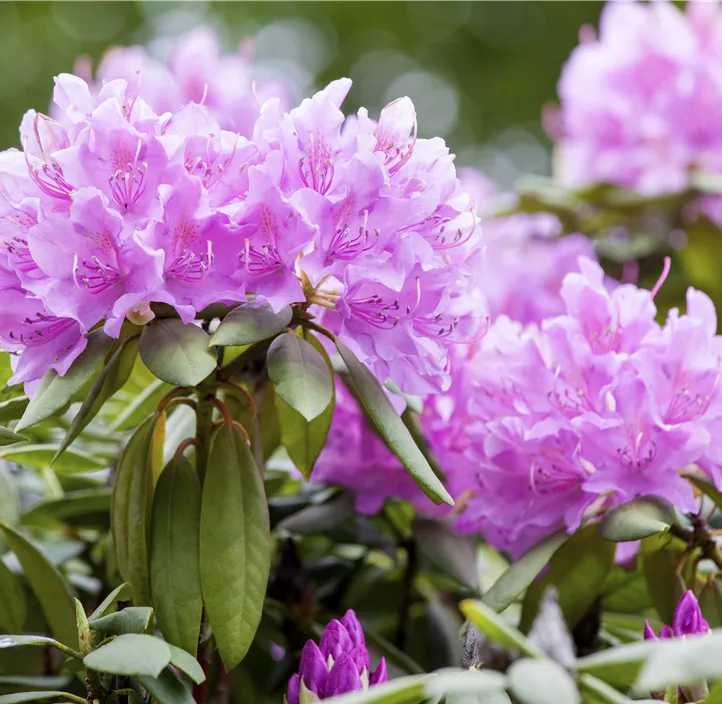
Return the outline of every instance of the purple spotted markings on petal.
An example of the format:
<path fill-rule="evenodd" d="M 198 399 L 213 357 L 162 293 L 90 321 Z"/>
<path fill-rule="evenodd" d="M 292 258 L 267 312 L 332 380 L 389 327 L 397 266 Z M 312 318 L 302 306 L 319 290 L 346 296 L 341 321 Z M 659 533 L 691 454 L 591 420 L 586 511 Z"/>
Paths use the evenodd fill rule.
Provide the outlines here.
<path fill-rule="evenodd" d="M 49 152 L 59 150 L 68 146 L 67 139 L 63 140 L 58 135 L 63 129 L 58 123 L 43 115 L 37 114 L 33 122 L 33 130 L 37 144 L 42 155 L 42 159 L 33 156 L 33 162 L 26 148 L 24 153 L 30 176 L 36 184 L 45 194 L 58 199 L 70 201 L 73 188 L 65 179 L 62 169 Z M 51 137 L 52 144 L 46 144 L 46 140 L 41 136 L 40 123 L 47 129 L 45 133 Z"/>
<path fill-rule="evenodd" d="M 27 346 L 35 346 L 43 344 L 61 335 L 75 325 L 76 321 L 70 318 L 60 318 L 40 312 L 36 312 L 34 317 L 27 317 L 20 322 L 22 327 L 9 330 L 6 337 L 1 338 L 6 342 L 12 344 L 21 344 Z"/>
<path fill-rule="evenodd" d="M 77 254 L 75 254 L 73 268 L 73 278 L 76 285 L 80 288 L 85 288 L 95 295 L 106 290 L 118 281 L 121 275 L 119 270 L 114 266 L 110 264 L 102 262 L 97 255 L 80 260 Z"/>
<path fill-rule="evenodd" d="M 331 156 L 331 151 L 322 136 L 309 132 L 309 148 L 299 160 L 299 173 L 301 181 L 305 186 L 325 195 L 330 190 L 334 176 L 334 168 Z"/>
<path fill-rule="evenodd" d="M 145 183 L 148 164 L 140 159 L 143 146 L 142 141 L 138 138 L 134 153 L 129 153 L 122 145 L 114 155 L 113 161 L 116 169 L 108 180 L 114 199 L 125 210 L 131 210 L 145 192 Z"/>
<path fill-rule="evenodd" d="M 207 251 L 198 254 L 187 249 L 183 249 L 173 262 L 169 266 L 167 272 L 168 276 L 187 282 L 195 282 L 205 279 L 211 271 L 214 256 L 212 250 L 212 245 L 210 241 L 207 244 Z"/>

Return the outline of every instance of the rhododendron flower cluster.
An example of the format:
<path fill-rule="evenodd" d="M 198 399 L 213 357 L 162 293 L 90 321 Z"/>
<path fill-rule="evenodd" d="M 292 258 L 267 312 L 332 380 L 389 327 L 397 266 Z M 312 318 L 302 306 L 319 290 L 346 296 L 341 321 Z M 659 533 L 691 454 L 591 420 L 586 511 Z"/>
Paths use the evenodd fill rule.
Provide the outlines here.
<path fill-rule="evenodd" d="M 63 374 L 85 345 L 85 333 L 102 322 L 108 335 L 117 336 L 126 317 L 141 325 L 153 318 L 152 303 L 170 304 L 186 324 L 211 303 L 267 302 L 277 311 L 292 303 L 317 316 L 360 356 L 382 380 L 392 377 L 406 392 L 425 393 L 448 385 L 448 347 L 456 341 L 474 339 L 484 328 L 485 313 L 472 295 L 480 234 L 470 198 L 456 177 L 452 156 L 441 139 L 417 139 L 414 105 L 405 97 L 384 108 L 377 123 L 363 109 L 347 121 L 339 108 L 352 83 L 340 79 L 286 114 L 278 97 L 263 103 L 249 139 L 225 128 L 205 105 L 190 101 L 175 111 L 158 114 L 137 88 L 122 79 L 108 80 L 96 91 L 75 75 L 58 76 L 54 94 L 56 120 L 30 110 L 21 126 L 22 151 L 9 150 L 0 156 L 0 278 L 3 309 L 0 325 L 2 347 L 18 355 L 14 382 L 33 381 L 50 367 Z"/>
<path fill-rule="evenodd" d="M 565 67 L 559 85 L 561 110 L 550 131 L 558 141 L 560 176 L 568 185 L 579 186 L 599 182 L 615 184 L 649 194 L 682 190 L 688 185 L 690 168 L 719 171 L 722 136 L 719 126 L 722 115 L 722 15 L 716 2 L 688 2 L 685 13 L 667 1 L 641 4 L 637 2 L 608 2 L 602 13 L 598 39 L 591 28 L 585 26 L 581 35 L 582 43 L 574 52 Z"/>
<path fill-rule="evenodd" d="M 288 687 L 287 704 L 306 704 L 349 692 L 366 690 L 370 686 L 386 682 L 388 678 L 385 658 L 381 659 L 374 672 L 371 672 L 369 655 L 366 645 L 363 629 L 353 610 L 348 610 L 341 620 L 332 620 L 325 628 L 320 641 L 320 647 L 312 640 L 307 641 L 302 653 L 299 671 L 291 677 Z"/>

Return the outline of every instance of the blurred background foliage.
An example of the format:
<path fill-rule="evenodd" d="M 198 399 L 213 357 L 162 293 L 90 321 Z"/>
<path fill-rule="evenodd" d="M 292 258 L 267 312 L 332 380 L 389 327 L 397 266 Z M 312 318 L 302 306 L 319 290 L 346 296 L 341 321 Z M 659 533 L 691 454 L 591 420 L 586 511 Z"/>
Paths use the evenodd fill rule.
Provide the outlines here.
<path fill-rule="evenodd" d="M 541 106 L 553 99 L 561 66 L 577 42 L 580 25 L 597 23 L 602 2 L 524 2 L 84 2 L 1 2 L 0 11 L 0 149 L 19 145 L 17 128 L 26 109 L 47 110 L 55 74 L 72 71 L 77 56 L 88 55 L 95 63 L 113 45 L 145 44 L 163 58 L 179 35 L 203 23 L 215 28 L 229 51 L 244 37 L 254 36 L 260 71 L 288 76 L 297 101 L 332 79 L 347 75 L 355 81 L 346 110 L 365 105 L 373 114 L 393 98 L 408 94 L 417 106 L 421 136 L 441 135 L 458 155 L 458 164 L 481 168 L 501 187 L 507 190 L 521 173 L 546 174 L 550 172 L 550 144 L 541 127 Z"/>

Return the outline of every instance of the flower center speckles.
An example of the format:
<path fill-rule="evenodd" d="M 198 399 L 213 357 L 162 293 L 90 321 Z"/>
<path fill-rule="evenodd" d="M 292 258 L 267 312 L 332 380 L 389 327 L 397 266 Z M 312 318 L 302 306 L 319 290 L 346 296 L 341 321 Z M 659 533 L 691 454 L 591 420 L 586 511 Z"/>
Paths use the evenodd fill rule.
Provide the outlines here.
<path fill-rule="evenodd" d="M 240 260 L 251 275 L 262 275 L 282 270 L 285 268 L 282 260 L 274 243 L 265 243 L 259 247 L 252 245 L 246 239 L 246 248 L 239 255 Z"/>
<path fill-rule="evenodd" d="M 357 317 L 381 329 L 394 329 L 402 319 L 411 317 L 420 303 L 421 294 L 420 279 L 416 276 L 416 299 L 414 305 L 402 306 L 398 298 L 390 300 L 377 294 L 373 294 L 367 297 L 346 299 L 346 303 L 353 314 Z"/>
<path fill-rule="evenodd" d="M 309 133 L 309 147 L 304 156 L 299 159 L 299 172 L 302 183 L 306 186 L 324 195 L 330 190 L 334 175 L 334 168 L 331 158 L 330 150 L 322 137 Z"/>
<path fill-rule="evenodd" d="M 206 145 L 205 154 L 195 156 L 191 153 L 187 151 L 185 157 L 185 168 L 189 174 L 195 174 L 199 176 L 205 188 L 210 189 L 219 182 L 230 166 L 236 154 L 240 135 L 237 135 L 233 148 L 230 153 L 225 159 L 221 159 L 219 154 L 214 154 L 215 149 L 213 141 L 215 135 L 209 135 Z M 241 165 L 241 170 L 246 165 Z"/>
<path fill-rule="evenodd" d="M 439 314 L 435 316 L 418 317 L 414 319 L 414 329 L 418 332 L 428 337 L 447 337 L 453 334 L 459 325 L 460 319 L 457 315 L 452 317 Z"/>
<path fill-rule="evenodd" d="M 472 226 L 465 232 L 460 228 L 448 227 L 454 218 L 436 213 L 420 221 L 403 227 L 398 230 L 399 234 L 409 231 L 416 231 L 424 237 L 434 250 L 446 250 L 461 246 L 470 240 L 473 235 L 476 225 L 476 217 L 474 217 Z"/>
<path fill-rule="evenodd" d="M 641 471 L 646 470 L 656 457 L 656 442 L 646 439 L 643 433 L 639 433 L 635 441 L 634 447 L 627 446 L 617 449 L 617 453 L 621 462 L 632 470 Z"/>
<path fill-rule="evenodd" d="M 534 457 L 531 462 L 530 473 L 530 488 L 537 497 L 541 497 L 553 494 L 565 493 L 575 488 L 580 484 L 581 478 L 579 470 L 572 465 L 564 464 L 563 462 L 547 461 L 543 458 Z"/>
<path fill-rule="evenodd" d="M 693 421 L 705 413 L 709 407 L 712 397 L 720 380 L 720 372 L 706 372 L 698 379 L 685 379 L 683 384 L 675 389 L 674 395 L 664 416 L 664 422 L 672 424 Z"/>
<path fill-rule="evenodd" d="M 36 115 L 32 125 L 37 144 L 42 154 L 42 160 L 34 157 L 32 164 L 26 146 L 24 153 L 26 163 L 31 177 L 38 187 L 49 196 L 70 201 L 73 188 L 65 179 L 61 168 L 55 159 L 49 154 L 39 128 L 40 121 L 43 119 L 44 135 L 49 135 L 49 140 L 54 143 L 50 145 L 54 152 L 67 146 L 55 133 L 55 128 L 61 130 L 60 126 L 52 120 L 42 115 Z"/>
<path fill-rule="evenodd" d="M 361 253 L 369 250 L 374 247 L 375 242 L 370 236 L 368 225 L 368 211 L 364 211 L 364 220 L 357 233 L 353 233 L 347 223 L 347 220 L 342 220 L 335 231 L 327 250 L 327 259 L 338 259 L 346 261 L 353 260 Z M 372 233 L 378 238 L 380 231 L 376 227 Z"/>
<path fill-rule="evenodd" d="M 109 179 L 110 188 L 113 196 L 119 206 L 125 210 L 131 210 L 143 195 L 146 187 L 145 183 L 148 166 L 147 162 L 139 161 L 140 154 L 142 147 L 142 141 L 138 139 L 134 154 L 126 159 L 122 154 L 126 151 L 120 148 L 121 155 L 116 157 L 116 169 Z"/>
<path fill-rule="evenodd" d="M 8 330 L 8 338 L 1 338 L 11 344 L 19 344 L 27 346 L 36 346 L 52 340 L 67 331 L 76 323 L 73 319 L 56 317 L 37 312 L 34 318 L 28 317 L 21 321 L 22 328 Z"/>
<path fill-rule="evenodd" d="M 120 277 L 120 272 L 115 266 L 101 262 L 99 258 L 95 255 L 87 259 L 80 261 L 78 255 L 74 254 L 73 276 L 75 283 L 78 288 L 85 288 L 90 292 L 94 294 L 100 293 L 106 290 L 118 281 Z"/>
<path fill-rule="evenodd" d="M 213 259 L 212 246 L 210 240 L 207 244 L 207 251 L 198 254 L 184 248 L 167 269 L 167 276 L 187 282 L 193 282 L 202 280 L 207 277 L 211 270 Z"/>
<path fill-rule="evenodd" d="M 39 267 L 33 259 L 30 252 L 27 240 L 21 237 L 12 237 L 12 238 L 4 240 L 3 244 L 10 260 L 16 269 L 26 274 L 39 269 Z"/>

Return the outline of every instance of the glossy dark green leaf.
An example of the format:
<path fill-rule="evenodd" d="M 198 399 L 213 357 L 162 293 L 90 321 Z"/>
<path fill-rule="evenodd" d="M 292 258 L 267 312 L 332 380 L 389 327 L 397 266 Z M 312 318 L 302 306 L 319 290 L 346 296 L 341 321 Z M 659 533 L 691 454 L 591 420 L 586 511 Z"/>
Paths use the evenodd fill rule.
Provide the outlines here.
<path fill-rule="evenodd" d="M 530 657 L 542 657 L 542 653 L 517 629 L 510 625 L 506 619 L 481 601 L 465 600 L 459 606 L 464 615 L 477 629 L 491 640 L 500 644 L 510 650 L 516 650 Z"/>
<path fill-rule="evenodd" d="M 105 487 L 101 488 L 82 490 L 70 493 L 60 498 L 46 500 L 36 504 L 22 516 L 22 522 L 28 525 L 32 524 L 37 525 L 48 523 L 67 522 L 76 525 L 93 525 L 108 526 L 111 501 L 111 490 Z"/>
<path fill-rule="evenodd" d="M 549 569 L 542 578 L 533 583 L 527 591 L 524 600 L 520 627 L 522 631 L 527 632 L 535 618 L 541 598 L 548 585 L 556 586 L 559 598 L 559 604 L 569 627 L 573 629 L 595 601 L 602 591 L 606 577 L 613 563 L 616 545 L 600 536 L 596 524 L 591 524 L 580 529 L 565 542 L 552 556 Z"/>
<path fill-rule="evenodd" d="M 651 496 L 638 498 L 627 503 L 614 507 L 607 512 L 599 523 L 599 532 L 605 539 L 615 542 L 625 542 L 638 540 L 668 530 L 675 520 L 675 509 L 670 503 L 660 498 Z"/>
<path fill-rule="evenodd" d="M 13 444 L 26 441 L 26 438 L 4 427 L 0 426 L 0 446 L 14 445 Z"/>
<path fill-rule="evenodd" d="M 145 675 L 156 677 L 166 668 L 170 661 L 171 654 L 168 645 L 160 639 L 149 635 L 141 634 L 124 634 L 85 656 L 84 663 L 87 667 L 98 672 L 132 676 Z"/>
<path fill-rule="evenodd" d="M 292 333 L 284 333 L 275 339 L 268 350 L 267 359 L 268 376 L 274 383 L 277 395 L 293 409 L 299 412 L 308 422 L 321 415 L 331 402 L 333 395 L 333 380 L 326 362 L 313 345 L 301 337 Z"/>
<path fill-rule="evenodd" d="M 152 677 L 145 675 L 141 675 L 136 678 L 143 688 L 147 690 L 158 704 L 196 704 L 190 692 L 170 669 L 166 669 L 157 677 Z"/>
<path fill-rule="evenodd" d="M 121 635 L 129 633 L 133 633 L 137 634 L 145 632 L 150 625 L 153 614 L 153 609 L 149 607 L 127 607 L 122 610 L 102 617 L 90 620 L 89 625 L 91 629 L 99 633 L 111 635 Z"/>
<path fill-rule="evenodd" d="M 216 369 L 217 359 L 215 351 L 208 348 L 210 337 L 200 328 L 191 324 L 185 325 L 178 319 L 165 319 L 156 321 L 144 327 L 141 337 L 139 348 L 141 358 L 150 371 L 158 378 L 171 384 L 181 386 L 196 386 Z"/>
<path fill-rule="evenodd" d="M 159 401 L 172 387 L 159 379 L 155 379 L 138 393 L 132 399 L 114 419 L 109 426 L 110 432 L 121 432 L 135 428 L 147 417 L 153 413 Z"/>
<path fill-rule="evenodd" d="M 108 463 L 101 458 L 97 458 L 81 450 L 74 449 L 70 450 L 64 455 L 59 455 L 61 446 L 56 443 L 38 444 L 13 446 L 0 451 L 0 458 L 33 467 L 46 468 L 53 464 L 53 469 L 58 473 L 67 473 L 90 472 L 105 468 Z"/>
<path fill-rule="evenodd" d="M 131 585 L 124 583 L 119 586 L 110 593 L 101 603 L 89 617 L 89 620 L 98 619 L 109 614 L 117 611 L 118 607 L 118 602 L 130 601 L 132 597 L 132 589 Z"/>
<path fill-rule="evenodd" d="M 0 695 L 0 704 L 23 704 L 27 702 L 34 702 L 43 701 L 51 699 L 67 699 L 71 696 L 61 691 L 41 690 L 43 691 L 31 691 L 21 692 L 3 695 Z"/>
<path fill-rule="evenodd" d="M 194 683 L 199 684 L 206 680 L 206 676 L 202 667 L 195 658 L 185 650 L 168 643 L 171 653 L 170 664 L 174 666 L 189 677 Z"/>
<path fill-rule="evenodd" d="M 706 681 L 713 682 L 722 677 L 722 632 L 717 631 L 704 636 L 669 639 L 660 641 L 657 646 L 649 655 L 642 668 L 637 681 L 638 689 L 657 691 L 671 685 L 689 686 Z"/>
<path fill-rule="evenodd" d="M 110 338 L 100 330 L 89 334 L 88 339 L 88 345 L 81 355 L 76 359 L 64 376 L 60 376 L 53 370 L 49 370 L 41 381 L 16 428 L 18 432 L 37 424 L 53 415 L 66 406 L 77 392 L 99 371 L 112 342 Z"/>
<path fill-rule="evenodd" d="M 157 484 L 154 497 L 151 530 L 150 572 L 151 588 L 158 624 L 166 640 L 194 655 L 197 649 L 203 605 L 199 567 L 199 539 L 201 504 L 201 489 L 194 469 L 186 458 L 181 455 L 171 461 L 163 471 Z"/>
<path fill-rule="evenodd" d="M 148 541 L 152 503 L 153 478 L 152 463 L 152 444 L 158 416 L 154 415 L 145 421 L 130 438 L 120 458 L 116 472 L 111 515 L 111 521 L 116 557 L 119 570 L 125 581 L 132 585 L 135 605 L 146 605 L 151 603 L 148 563 Z"/>
<path fill-rule="evenodd" d="M 68 686 L 73 679 L 69 676 L 32 676 L 12 675 L 8 676 L 2 675 L 0 678 L 0 688 L 5 687 L 21 687 L 25 690 L 56 690 L 61 687 Z"/>
<path fill-rule="evenodd" d="M 132 372 L 138 352 L 138 337 L 132 336 L 121 341 L 93 384 L 82 403 L 61 443 L 53 462 L 55 462 L 99 412 L 105 402 L 124 386 Z"/>
<path fill-rule="evenodd" d="M 292 320 L 292 309 L 288 306 L 275 314 L 268 302 L 256 307 L 251 304 L 240 305 L 227 314 L 210 340 L 210 345 L 237 346 L 250 345 L 267 339 L 284 331 Z"/>
<path fill-rule="evenodd" d="M 30 400 L 25 395 L 18 397 L 14 397 L 5 401 L 0 401 L 0 423 L 7 424 L 13 421 L 20 419 L 23 415 L 27 408 Z"/>
<path fill-rule="evenodd" d="M 545 659 L 541 660 L 524 659 L 513 662 L 507 673 L 509 686 L 515 700 L 522 704 L 580 704 L 581 698 L 573 679 L 563 667 L 552 660 Z"/>
<path fill-rule="evenodd" d="M 336 345 L 351 378 L 356 395 L 361 401 L 366 412 L 380 434 L 426 494 L 436 503 L 445 503 L 454 506 L 453 500 L 433 471 L 423 454 L 419 449 L 408 430 L 388 399 L 381 385 L 366 366 L 359 361 L 349 348 L 337 340 Z"/>
<path fill-rule="evenodd" d="M 6 632 L 15 633 L 22 632 L 27 612 L 27 601 L 25 593 L 19 580 L 10 570 L 0 558 L 0 628 Z"/>
<path fill-rule="evenodd" d="M 226 669 L 231 670 L 244 658 L 255 635 L 261 616 L 270 568 L 270 533 L 268 511 L 263 484 L 246 441 L 236 428 L 223 425 L 218 431 L 213 442 L 202 494 L 200 533 L 200 573 L 205 606 L 217 646 Z"/>
<path fill-rule="evenodd" d="M 354 520 L 355 512 L 355 501 L 352 494 L 344 492 L 323 503 L 315 503 L 307 506 L 280 521 L 277 525 L 278 529 L 303 535 L 311 535 L 325 532 L 342 524 Z"/>
<path fill-rule="evenodd" d="M 510 566 L 483 596 L 482 601 L 495 611 L 500 612 L 507 608 L 534 580 L 551 559 L 553 555 L 569 538 L 565 531 L 561 531 L 548 537 L 541 541 Z"/>
<path fill-rule="evenodd" d="M 675 608 L 678 601 L 685 589 L 684 580 L 678 575 L 678 570 L 683 561 L 686 545 L 681 539 L 667 535 L 654 535 L 642 540 L 641 549 L 642 568 L 651 600 L 661 619 L 665 623 L 671 624 Z"/>
<path fill-rule="evenodd" d="M 22 566 L 24 574 L 40 604 L 51 631 L 58 640 L 76 650 L 78 645 L 74 603 L 67 583 L 57 569 L 33 543 L 14 529 L 0 522 L 0 528 L 10 549 L 15 555 Z"/>

